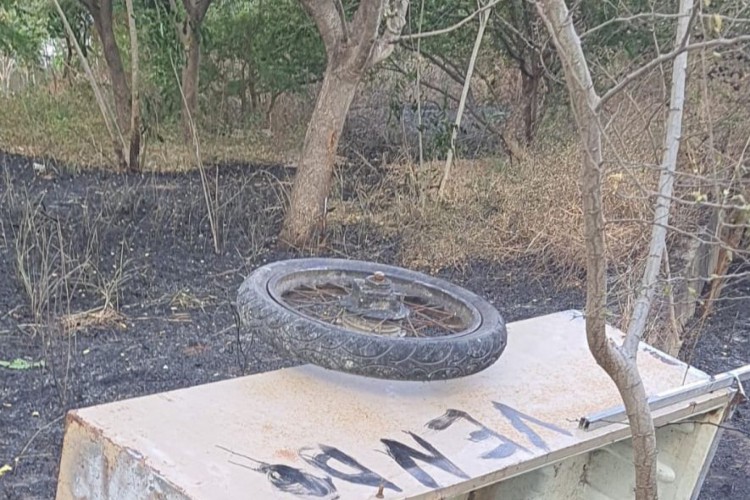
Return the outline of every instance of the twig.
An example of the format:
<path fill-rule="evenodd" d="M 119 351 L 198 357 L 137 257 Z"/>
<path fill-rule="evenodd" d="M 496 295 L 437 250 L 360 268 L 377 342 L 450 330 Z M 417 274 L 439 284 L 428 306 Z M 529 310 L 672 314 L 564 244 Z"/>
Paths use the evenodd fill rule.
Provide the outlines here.
<path fill-rule="evenodd" d="M 451 135 L 450 148 L 447 153 L 446 161 L 443 173 L 438 190 L 438 199 L 443 200 L 445 196 L 445 192 L 455 152 L 455 142 L 460 126 L 470 87 L 471 78 L 474 68 L 485 30 L 491 11 L 488 10 L 480 16 L 478 32 L 469 62 L 458 108 L 455 123 Z"/>
<path fill-rule="evenodd" d="M 724 424 L 707 421 L 695 420 L 683 420 L 675 422 L 669 422 L 659 426 L 660 428 L 669 426 L 674 425 L 679 425 L 687 423 L 713 426 L 723 430 L 733 431 L 746 436 L 750 437 L 750 432 L 731 426 Z"/>
<path fill-rule="evenodd" d="M 64 418 L 65 415 L 63 414 L 54 419 L 38 429 L 27 442 L 21 450 L 21 451 L 15 459 L 16 463 L 23 457 L 26 451 L 37 437 L 39 436 L 39 434 L 52 426 Z"/>
<path fill-rule="evenodd" d="M 218 171 L 217 175 L 214 195 L 211 194 L 204 166 L 202 160 L 200 150 L 200 143 L 197 134 L 197 129 L 192 115 L 190 112 L 180 79 L 174 61 L 170 54 L 170 60 L 180 93 L 181 99 L 189 120 L 189 125 L 194 148 L 193 151 L 195 156 L 201 179 L 201 181 L 213 243 L 215 253 L 220 254 L 220 246 L 216 208 L 218 203 Z"/>
<path fill-rule="evenodd" d="M 640 13 L 629 16 L 613 18 L 606 21 L 586 31 L 579 36 L 582 39 L 612 24 L 620 22 L 626 23 L 641 19 L 672 19 L 681 17 L 685 15 L 680 13 L 675 14 L 652 12 L 648 12 L 644 13 Z"/>
<path fill-rule="evenodd" d="M 688 52 L 683 52 L 675 58 L 672 75 L 669 115 L 667 119 L 664 144 L 664 149 L 658 186 L 659 191 L 654 212 L 651 240 L 641 285 L 641 291 L 637 299 L 632 313 L 623 347 L 628 355 L 636 357 L 639 343 L 643 335 L 655 292 L 655 286 L 662 263 L 662 256 L 666 248 L 666 225 L 669 220 L 670 199 L 673 193 L 674 177 L 681 136 L 687 72 Z M 692 0 L 681 0 L 679 8 L 680 15 L 675 35 L 675 44 L 686 44 L 688 40 L 692 8 Z"/>
<path fill-rule="evenodd" d="M 478 15 L 492 8 L 503 0 L 493 0 L 493 1 L 479 8 L 463 19 L 452 26 L 432 31 L 408 35 L 402 35 L 393 39 L 394 43 L 405 40 L 409 40 L 432 37 L 449 33 L 458 29 L 466 24 Z"/>
<path fill-rule="evenodd" d="M 597 108 L 601 109 L 606 102 L 635 80 L 651 69 L 673 59 L 684 52 L 734 45 L 745 42 L 750 42 L 750 35 L 742 35 L 732 38 L 720 38 L 679 47 L 652 60 L 630 73 L 621 80 L 617 84 L 602 95 L 599 101 Z"/>

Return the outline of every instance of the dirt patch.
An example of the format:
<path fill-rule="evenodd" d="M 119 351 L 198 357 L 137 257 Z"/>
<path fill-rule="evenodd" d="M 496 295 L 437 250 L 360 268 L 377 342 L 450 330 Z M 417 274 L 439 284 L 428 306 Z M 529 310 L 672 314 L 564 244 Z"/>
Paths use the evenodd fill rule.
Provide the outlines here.
<path fill-rule="evenodd" d="M 243 277 L 259 264 L 291 256 L 274 250 L 290 171 L 280 166 L 258 167 L 226 166 L 208 173 L 221 192 L 218 214 L 221 253 L 215 254 L 198 173 L 121 175 L 93 171 L 72 176 L 59 166 L 48 175 L 35 175 L 31 160 L 2 154 L 0 164 L 0 360 L 23 359 L 45 365 L 0 371 L 0 467 L 8 463 L 14 468 L 0 479 L 0 497 L 11 499 L 53 498 L 63 434 L 63 417 L 66 410 L 195 385 L 290 365 L 260 344 L 238 346 L 233 302 Z M 491 300 L 509 321 L 583 306 L 583 294 L 577 287 L 562 288 L 555 276 L 531 272 L 531 260 L 502 261 L 471 256 L 459 265 L 441 266 L 438 274 Z M 747 298 L 730 302 L 711 319 L 695 350 L 694 364 L 713 373 L 750 361 L 750 305 Z M 335 222 L 318 255 L 347 256 L 400 265 L 409 257 L 404 233 L 360 219 Z M 736 452 L 750 443 L 746 435 L 727 431 L 707 481 L 702 499 L 750 498 L 747 457 Z M 731 424 L 750 431 L 750 410 L 745 404 L 739 410 Z M 359 192 L 342 189 L 343 198 L 366 203 Z M 750 289 L 736 289 L 737 297 L 749 297 Z"/>

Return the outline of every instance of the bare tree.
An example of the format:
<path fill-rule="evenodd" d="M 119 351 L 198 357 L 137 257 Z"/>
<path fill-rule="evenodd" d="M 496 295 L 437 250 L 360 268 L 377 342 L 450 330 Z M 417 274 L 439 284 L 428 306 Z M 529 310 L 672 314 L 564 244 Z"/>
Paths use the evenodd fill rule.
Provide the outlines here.
<path fill-rule="evenodd" d="M 80 0 L 92 16 L 95 29 L 102 45 L 103 54 L 108 68 L 112 86 L 118 127 L 123 136 L 128 136 L 130 131 L 131 109 L 131 94 L 126 73 L 123 66 L 120 52 L 114 32 L 113 19 L 113 0 Z"/>
<path fill-rule="evenodd" d="M 185 58 L 181 79 L 182 92 L 185 96 L 182 100 L 182 118 L 183 134 L 186 140 L 193 140 L 192 128 L 195 122 L 195 115 L 197 108 L 201 47 L 200 49 L 201 38 L 200 29 L 212 0 L 181 0 L 186 14 L 184 19 L 179 19 L 177 6 L 175 0 L 169 0 L 170 8 L 175 18 L 177 35 L 183 47 Z"/>
<path fill-rule="evenodd" d="M 117 118 L 112 111 L 107 105 L 105 98 L 89 64 L 85 54 L 82 48 L 74 35 L 74 32 L 58 0 L 53 0 L 56 9 L 62 21 L 68 40 L 72 42 L 93 92 L 102 117 L 113 144 L 115 155 L 120 166 L 123 167 L 127 166 L 127 161 L 124 154 L 126 147 L 125 142 L 120 129 L 117 124 Z"/>
<path fill-rule="evenodd" d="M 291 196 L 291 203 L 285 219 L 280 239 L 283 244 L 295 247 L 302 247 L 309 243 L 324 221 L 326 200 L 329 193 L 336 152 L 347 114 L 359 83 L 367 71 L 388 57 L 394 49 L 394 43 L 404 27 L 409 0 L 361 0 L 355 14 L 349 20 L 339 0 L 300 0 L 305 10 L 315 22 L 325 46 L 327 64 L 322 85 L 305 137 Z"/>
<path fill-rule="evenodd" d="M 140 143 L 141 136 L 140 131 L 140 122 L 141 118 L 140 111 L 139 76 L 139 51 L 136 21 L 132 0 L 125 0 L 130 42 L 131 70 L 131 98 L 130 103 L 131 107 L 130 124 L 129 130 L 131 131 L 130 138 L 128 165 L 129 169 L 135 171 L 139 170 Z"/>
<path fill-rule="evenodd" d="M 606 335 L 607 286 L 604 217 L 602 198 L 603 152 L 602 100 L 595 90 L 590 70 L 571 16 L 563 0 L 542 0 L 537 3 L 537 8 L 549 31 L 560 56 L 582 147 L 583 156 L 581 178 L 587 270 L 586 329 L 588 343 L 593 356 L 614 382 L 625 406 L 632 434 L 636 483 L 636 499 L 641 500 L 657 499 L 656 460 L 657 451 L 654 426 L 645 389 L 636 362 L 639 345 L 654 293 L 654 289 L 666 243 L 666 224 L 668 220 L 674 173 L 681 132 L 687 61 L 687 51 L 678 52 L 674 59 L 669 113 L 665 136 L 665 145 L 649 255 L 643 280 L 643 290 L 637 302 L 627 334 L 622 344 L 618 345 Z M 680 0 L 675 47 L 680 48 L 687 46 L 692 0 Z"/>
<path fill-rule="evenodd" d="M 131 71 L 131 82 L 128 84 L 128 76 L 123 66 L 119 47 L 115 38 L 112 0 L 80 0 L 92 16 L 95 28 L 102 44 L 104 56 L 106 61 L 113 90 L 115 113 L 115 124 L 116 131 L 112 134 L 115 138 L 115 152 L 120 164 L 132 170 L 139 170 L 139 161 L 141 142 L 140 109 L 138 83 L 139 56 L 136 23 L 132 4 L 129 0 L 125 2 L 130 43 Z M 90 80 L 92 86 L 97 87 L 91 73 Z M 107 114 L 104 110 L 102 101 L 100 107 L 105 118 Z M 129 147 L 124 146 L 128 137 Z M 124 154 L 124 149 L 128 149 L 128 155 Z M 82 61 L 85 66 L 88 64 Z"/>
<path fill-rule="evenodd" d="M 543 83 L 554 52 L 550 49 L 547 37 L 538 17 L 534 15 L 533 4 L 525 0 L 512 0 L 505 3 L 502 9 L 498 9 L 493 12 L 493 22 L 490 27 L 492 40 L 497 48 L 501 48 L 517 66 L 521 76 L 521 92 L 523 104 L 523 136 L 527 146 L 531 144 L 539 124 L 542 108 Z"/>

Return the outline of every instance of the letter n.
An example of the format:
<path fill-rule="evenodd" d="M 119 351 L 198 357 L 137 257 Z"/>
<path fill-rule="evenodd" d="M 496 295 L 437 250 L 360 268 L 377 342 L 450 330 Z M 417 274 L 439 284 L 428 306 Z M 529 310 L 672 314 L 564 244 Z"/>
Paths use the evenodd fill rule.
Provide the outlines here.
<path fill-rule="evenodd" d="M 440 469 L 455 476 L 465 479 L 470 477 L 465 473 L 427 441 L 412 432 L 407 432 L 427 453 L 417 450 L 397 441 L 388 439 L 381 439 L 381 441 L 386 447 L 387 452 L 398 464 L 401 467 L 423 485 L 432 488 L 437 488 L 441 486 L 427 473 L 417 465 L 416 460 L 423 462 Z"/>

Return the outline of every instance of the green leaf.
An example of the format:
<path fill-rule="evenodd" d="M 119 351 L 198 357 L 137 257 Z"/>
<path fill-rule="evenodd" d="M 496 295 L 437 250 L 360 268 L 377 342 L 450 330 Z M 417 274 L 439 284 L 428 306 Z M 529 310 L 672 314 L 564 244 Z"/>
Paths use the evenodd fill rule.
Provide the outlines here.
<path fill-rule="evenodd" d="M 37 361 L 30 361 L 20 358 L 16 358 L 15 360 L 9 361 L 0 360 L 0 367 L 1 367 L 13 370 L 26 370 L 36 368 L 40 368 L 45 366 L 45 362 L 43 360 Z"/>

